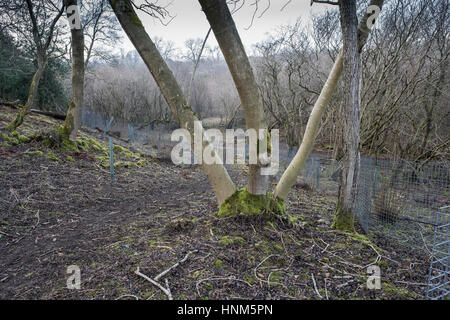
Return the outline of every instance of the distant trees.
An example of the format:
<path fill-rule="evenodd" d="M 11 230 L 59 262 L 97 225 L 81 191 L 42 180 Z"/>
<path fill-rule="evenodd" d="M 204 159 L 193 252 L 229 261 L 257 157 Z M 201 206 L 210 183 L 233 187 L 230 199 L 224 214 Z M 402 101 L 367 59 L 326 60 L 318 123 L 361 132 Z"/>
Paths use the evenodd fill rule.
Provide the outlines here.
<path fill-rule="evenodd" d="M 262 137 L 258 137 L 258 155 L 257 164 L 249 164 L 248 182 L 245 190 L 251 195 L 264 196 L 268 193 L 268 176 L 262 173 L 267 164 L 262 162 L 260 156 L 268 150 L 270 141 L 268 141 L 269 134 L 262 100 L 250 62 L 243 45 L 227 4 L 225 0 L 214 1 L 214 4 L 206 0 L 198 0 L 215 36 L 230 71 L 235 85 L 237 89 L 245 117 L 247 129 L 254 130 L 259 134 L 260 130 L 267 133 Z"/>
<path fill-rule="evenodd" d="M 5 30 L 0 30 L 0 98 L 12 101 L 20 100 L 23 104 L 27 101 L 30 83 L 36 71 L 36 62 L 30 54 Z M 35 103 L 36 108 L 61 112 L 66 108 L 68 99 L 63 81 L 69 72 L 69 67 L 66 61 L 60 58 L 50 58 L 44 71 L 39 86 Z"/>
<path fill-rule="evenodd" d="M 23 44 L 23 50 L 33 54 L 33 58 L 36 62 L 36 69 L 29 90 L 27 101 L 18 114 L 16 118 L 9 124 L 8 129 L 13 131 L 22 124 L 24 117 L 35 102 L 37 97 L 39 84 L 43 75 L 46 66 L 50 57 L 61 55 L 62 48 L 61 37 L 64 32 L 62 26 L 58 23 L 64 11 L 64 6 L 61 0 L 40 0 L 34 1 L 28 0 L 24 1 L 20 0 L 2 0 L 0 3 L 0 18 L 2 21 L 2 26 L 5 30 L 19 39 L 18 41 Z"/>
<path fill-rule="evenodd" d="M 9 124 L 9 130 L 13 131 L 22 123 L 25 115 L 36 103 L 42 108 L 63 111 L 67 109 L 66 97 L 63 82 L 70 73 L 67 62 L 67 58 L 70 54 L 72 65 L 72 99 L 64 128 L 74 140 L 80 123 L 84 82 L 84 67 L 95 59 L 105 61 L 111 59 L 110 49 L 119 38 L 117 21 L 108 4 L 107 0 L 87 0 L 82 2 L 62 0 L 48 0 L 28 1 L 16 0 L 12 1 L 0 0 L 0 6 L 2 62 L 8 57 L 8 68 L 0 66 L 0 75 L 16 84 L 14 90 L 3 83 L 0 87 L 3 98 L 15 99 L 20 98 L 26 101 L 14 121 Z M 68 32 L 67 23 L 63 23 L 61 19 L 64 13 L 64 8 L 79 4 L 76 16 L 81 11 L 81 31 L 72 29 L 70 38 Z M 25 100 L 22 90 L 18 89 L 23 87 L 19 82 L 25 82 L 29 89 Z M 85 33 L 87 39 L 86 44 L 82 38 Z M 78 104 L 76 109 L 70 108 Z"/>
<path fill-rule="evenodd" d="M 84 0 L 79 2 L 81 18 L 85 41 L 85 66 L 87 70 L 90 66 L 90 63 L 94 60 L 106 62 L 111 62 L 115 56 L 110 52 L 121 39 L 120 32 L 120 26 L 107 0 Z"/>
<path fill-rule="evenodd" d="M 274 195 L 285 199 L 300 172 L 304 167 L 308 156 L 312 149 L 319 130 L 322 117 L 326 110 L 336 90 L 343 68 L 343 51 L 341 50 L 335 60 L 331 71 L 315 103 L 308 120 L 301 144 L 295 156 L 282 176 L 275 189 Z M 358 29 L 358 51 L 361 51 L 366 43 L 370 30 L 367 25 L 367 21 L 371 16 L 373 12 L 369 12 L 364 15 L 359 24 Z M 371 0 L 369 5 L 374 5 L 380 8 L 383 6 L 383 0 Z M 354 121 L 359 121 L 353 118 Z"/>
<path fill-rule="evenodd" d="M 450 38 L 450 5 L 448 1 L 430 0 L 409 1 L 395 0 L 387 4 L 383 15 L 368 44 L 368 49 L 362 55 L 361 127 L 361 141 L 362 149 L 374 155 L 384 154 L 392 158 L 405 158 L 421 163 L 438 159 L 448 159 L 450 154 L 449 122 L 450 118 L 447 93 L 450 87 L 449 70 Z"/>
<path fill-rule="evenodd" d="M 181 127 L 189 131 L 191 137 L 194 137 L 194 130 L 201 132 L 201 137 L 203 137 L 203 128 L 199 124 L 198 119 L 192 110 L 172 72 L 158 50 L 155 44 L 150 38 L 147 33 L 135 11 L 135 4 L 131 1 L 117 0 L 113 1 L 109 1 L 120 23 L 151 73 L 159 87 L 165 99 L 175 118 Z M 222 164 L 209 164 L 202 162 L 203 168 L 208 178 L 217 198 L 220 205 L 235 192 L 236 188 L 225 168 Z M 160 14 L 162 9 L 153 4 L 148 4 L 140 8 L 152 14 Z M 194 148 L 194 139 L 191 139 L 192 146 L 197 157 L 202 157 L 198 149 Z M 203 148 L 208 146 L 210 142 L 202 141 Z"/>
<path fill-rule="evenodd" d="M 85 67 L 84 54 L 85 48 L 84 35 L 81 23 L 81 18 L 79 14 L 78 0 L 64 0 L 64 4 L 67 12 L 67 17 L 71 31 L 71 46 L 72 68 L 72 96 L 64 124 L 64 132 L 71 141 L 76 141 L 78 131 L 81 126 L 81 120 L 84 101 L 84 89 Z"/>

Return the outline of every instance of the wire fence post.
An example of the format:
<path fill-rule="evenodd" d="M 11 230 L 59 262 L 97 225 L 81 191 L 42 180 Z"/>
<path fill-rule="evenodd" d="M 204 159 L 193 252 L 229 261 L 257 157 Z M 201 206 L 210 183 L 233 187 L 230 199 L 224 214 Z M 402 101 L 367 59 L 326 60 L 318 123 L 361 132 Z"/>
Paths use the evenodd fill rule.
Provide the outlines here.
<path fill-rule="evenodd" d="M 110 172 L 111 184 L 113 184 L 115 183 L 115 179 L 114 162 L 114 154 L 113 143 L 113 139 L 111 135 L 109 135 L 109 148 L 110 162 Z"/>
<path fill-rule="evenodd" d="M 316 188 L 319 189 L 320 187 L 320 158 L 317 158 L 316 161 Z"/>
<path fill-rule="evenodd" d="M 426 298 L 433 300 L 441 300 L 448 299 L 450 295 L 450 280 L 449 282 L 450 272 L 449 268 L 450 260 L 450 206 L 440 208 L 436 213 L 436 216 L 434 228 L 434 235 L 432 255 L 429 272 L 427 284 Z"/>
<path fill-rule="evenodd" d="M 128 135 L 130 142 L 134 142 L 135 139 L 134 134 L 134 130 L 132 126 L 128 123 Z"/>
<path fill-rule="evenodd" d="M 110 130 L 110 128 L 114 120 L 114 116 L 112 116 L 109 121 L 108 121 L 102 134 L 102 140 L 107 133 L 109 137 L 109 154 L 110 172 L 110 177 L 111 183 L 112 185 L 115 181 L 114 163 L 113 140 Z"/>
<path fill-rule="evenodd" d="M 372 194 L 375 195 L 377 191 L 378 174 L 379 168 L 377 164 L 375 164 L 374 170 L 373 183 L 373 187 Z"/>

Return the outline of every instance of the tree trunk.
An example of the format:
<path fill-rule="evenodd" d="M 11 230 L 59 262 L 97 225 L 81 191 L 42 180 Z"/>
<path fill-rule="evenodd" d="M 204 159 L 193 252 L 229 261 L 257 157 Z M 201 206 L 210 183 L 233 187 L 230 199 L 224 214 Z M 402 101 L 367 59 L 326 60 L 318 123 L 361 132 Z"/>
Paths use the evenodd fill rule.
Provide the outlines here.
<path fill-rule="evenodd" d="M 354 232 L 354 207 L 357 188 L 357 179 L 359 171 L 359 162 L 360 158 L 359 149 L 359 135 L 360 131 L 359 108 L 359 58 L 357 30 L 356 0 L 340 1 L 340 16 L 343 39 L 343 65 L 344 87 L 344 100 L 342 117 L 343 127 L 343 155 L 337 206 L 334 220 L 333 227 L 339 230 Z"/>
<path fill-rule="evenodd" d="M 193 138 L 194 136 L 194 124 L 200 125 L 200 132 L 203 132 L 201 125 L 185 98 L 182 91 L 170 69 L 168 67 L 155 45 L 146 32 L 134 9 L 128 0 L 109 0 L 110 3 L 122 27 L 137 50 L 153 76 L 171 110 L 181 127 L 187 129 Z M 236 188 L 224 166 L 221 164 L 215 164 L 209 165 L 202 161 L 203 169 L 207 175 L 220 205 L 235 192 Z M 209 143 L 203 140 L 203 150 Z M 191 138 L 192 145 L 195 139 Z"/>
<path fill-rule="evenodd" d="M 64 131 L 68 136 L 71 141 L 76 141 L 78 131 L 81 125 L 82 112 L 84 97 L 84 38 L 83 29 L 72 28 L 71 31 L 72 65 L 72 98 L 64 124 Z M 66 6 L 77 5 L 77 0 L 66 0 Z"/>
<path fill-rule="evenodd" d="M 258 133 L 260 129 L 268 130 L 265 119 L 262 99 L 248 58 L 232 17 L 225 0 L 198 0 L 206 16 L 213 31 L 226 61 L 239 95 L 244 112 L 246 121 L 247 129 L 254 129 Z M 250 194 L 257 195 L 265 195 L 268 190 L 268 176 L 261 174 L 263 167 L 259 160 L 258 154 L 258 164 L 249 164 L 249 170 L 247 190 Z M 257 149 L 263 153 L 266 149 L 269 142 L 265 133 L 263 141 L 259 141 Z"/>
<path fill-rule="evenodd" d="M 32 81 L 30 85 L 29 92 L 26 104 L 20 109 L 18 115 L 17 113 L 16 119 L 9 123 L 8 128 L 11 132 L 16 130 L 23 122 L 25 116 L 34 105 L 37 98 L 39 84 L 41 79 L 47 62 L 47 58 L 43 55 L 38 57 L 38 68 L 33 76 Z"/>
<path fill-rule="evenodd" d="M 304 136 L 300 146 L 295 156 L 283 174 L 274 191 L 274 196 L 279 198 L 286 199 L 289 192 L 296 181 L 297 177 L 305 165 L 308 156 L 312 149 L 322 116 L 334 92 L 341 74 L 343 65 L 343 56 L 341 51 L 336 60 L 325 84 L 312 110 L 306 127 Z M 359 25 L 358 30 L 358 47 L 360 53 L 366 42 L 370 30 L 367 26 L 367 22 L 372 13 L 366 13 Z M 371 0 L 370 5 L 376 5 L 381 9 L 385 0 Z"/>

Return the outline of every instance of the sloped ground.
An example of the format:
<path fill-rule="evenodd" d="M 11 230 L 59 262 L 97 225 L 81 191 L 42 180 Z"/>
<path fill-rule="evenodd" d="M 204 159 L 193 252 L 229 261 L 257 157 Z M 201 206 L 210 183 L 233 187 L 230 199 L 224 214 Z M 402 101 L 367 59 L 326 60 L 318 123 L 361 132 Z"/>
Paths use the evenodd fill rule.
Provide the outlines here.
<path fill-rule="evenodd" d="M 185 261 L 158 280 L 164 287 L 166 278 L 174 299 L 410 299 L 423 298 L 429 261 L 418 253 L 405 251 L 391 243 L 381 240 L 374 244 L 363 236 L 338 233 L 330 228 L 335 202 L 333 197 L 298 188 L 293 191 L 287 204 L 289 217 L 281 220 L 265 221 L 256 218 L 238 217 L 222 220 L 216 218 L 217 206 L 207 180 L 199 167 L 185 168 L 123 149 L 115 148 L 121 164 L 116 169 L 116 184 L 109 183 L 109 172 L 105 166 L 106 146 L 92 139 L 93 130 L 82 134 L 88 151 L 51 151 L 38 142 L 23 143 L 27 139 L 3 139 L 0 149 L 0 299 L 164 299 L 168 298 L 160 289 L 134 273 L 137 267 L 147 276 L 154 277 L 184 258 L 190 252 Z M 43 116 L 30 115 L 18 133 L 26 137 L 58 123 Z M 382 290 L 366 289 L 367 268 L 371 263 L 381 267 Z M 81 290 L 69 290 L 66 286 L 68 265 L 78 265 L 81 270 Z M 0 113 L 0 130 L 5 128 L 15 111 L 1 106 Z M 230 174 L 242 187 L 246 176 L 234 169 Z"/>

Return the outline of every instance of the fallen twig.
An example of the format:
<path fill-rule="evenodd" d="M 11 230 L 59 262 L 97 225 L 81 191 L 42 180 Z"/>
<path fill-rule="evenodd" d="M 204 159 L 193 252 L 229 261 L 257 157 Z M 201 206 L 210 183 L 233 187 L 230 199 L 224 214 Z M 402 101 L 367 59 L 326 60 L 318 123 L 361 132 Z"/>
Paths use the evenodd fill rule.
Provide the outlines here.
<path fill-rule="evenodd" d="M 140 272 L 140 269 L 138 265 L 136 272 L 134 273 L 145 279 L 151 283 L 156 286 L 166 294 L 169 300 L 173 300 L 173 298 L 169 288 L 164 288 L 161 284 L 156 281 L 152 279 L 146 275 Z M 167 286 L 167 282 L 166 280 L 166 284 Z"/>
<path fill-rule="evenodd" d="M 323 297 L 319 292 L 317 288 L 316 282 L 314 276 L 312 272 L 311 274 L 312 278 L 314 287 L 316 294 L 321 298 L 319 299 L 323 299 Z"/>
<path fill-rule="evenodd" d="M 198 252 L 198 250 L 194 250 L 196 251 L 190 251 L 186 254 L 184 258 L 173 265 L 169 268 L 157 275 L 154 279 L 156 281 L 168 273 L 173 269 L 177 267 L 181 264 L 185 262 L 191 254 Z"/>

